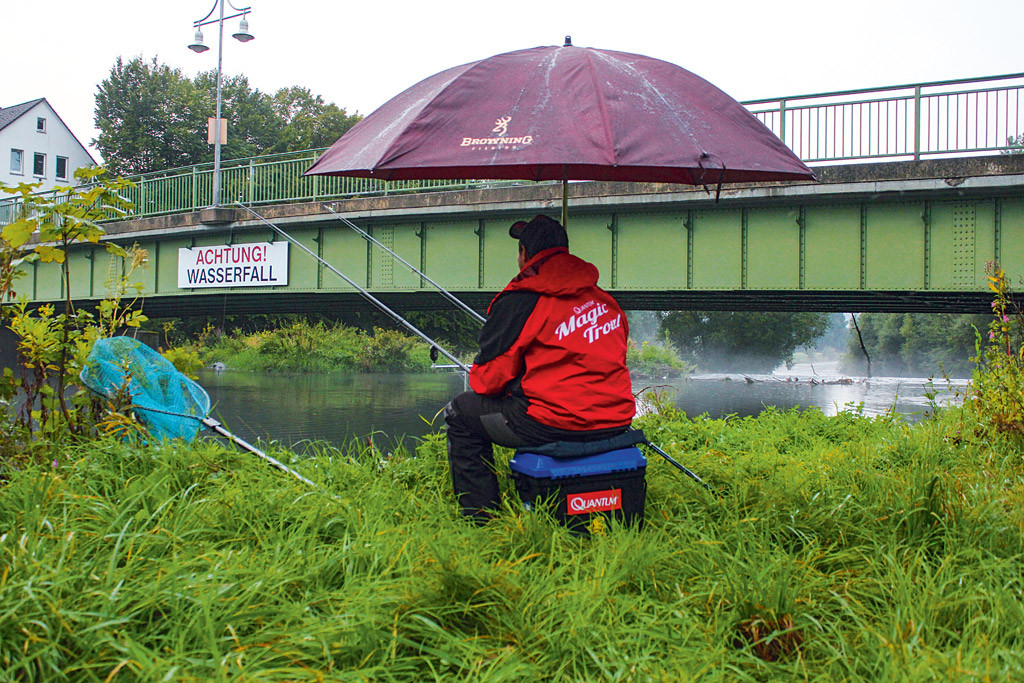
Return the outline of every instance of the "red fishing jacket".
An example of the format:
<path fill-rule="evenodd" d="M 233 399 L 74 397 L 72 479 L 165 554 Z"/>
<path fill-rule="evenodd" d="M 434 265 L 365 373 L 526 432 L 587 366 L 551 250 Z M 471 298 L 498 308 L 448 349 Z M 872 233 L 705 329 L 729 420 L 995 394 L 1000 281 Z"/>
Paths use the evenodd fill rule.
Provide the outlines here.
<path fill-rule="evenodd" d="M 470 372 L 470 388 L 483 395 L 522 394 L 528 399 L 527 415 L 545 425 L 573 431 L 603 429 L 629 425 L 636 410 L 626 359 L 628 326 L 625 315 L 612 296 L 597 286 L 598 268 L 568 253 L 563 246 L 539 252 L 490 304 L 487 321 L 480 334 L 480 351 Z"/>

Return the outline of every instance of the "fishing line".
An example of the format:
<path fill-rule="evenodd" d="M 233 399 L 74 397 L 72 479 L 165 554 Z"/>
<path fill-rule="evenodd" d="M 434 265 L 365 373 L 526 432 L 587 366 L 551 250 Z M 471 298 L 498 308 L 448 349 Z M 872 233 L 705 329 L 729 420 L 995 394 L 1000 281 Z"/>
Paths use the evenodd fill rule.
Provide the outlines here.
<path fill-rule="evenodd" d="M 337 212 L 329 205 L 325 205 L 326 209 L 339 218 L 342 222 L 368 241 L 382 248 L 390 255 L 433 286 L 446 298 L 482 324 L 486 322 L 486 319 L 454 295 L 404 259 L 395 252 L 368 233 L 360 228 L 351 221 Z"/>
<path fill-rule="evenodd" d="M 305 252 L 351 285 L 372 303 L 454 362 L 468 375 L 469 368 L 406 320 L 371 294 L 280 228 L 249 207 L 239 202 L 235 203 L 241 207 Z M 635 443 L 643 443 L 675 467 L 710 491 L 714 491 L 699 476 L 672 458 L 663 450 L 644 437 L 642 431 L 637 430 L 643 439 Z M 386 250 L 418 274 L 419 271 L 346 219 L 329 207 L 327 208 L 349 226 Z M 451 298 L 457 301 L 455 297 L 421 273 L 428 281 Z M 469 308 L 460 302 L 463 308 Z M 470 309 L 474 316 L 479 316 Z"/>
<path fill-rule="evenodd" d="M 369 292 L 282 229 L 249 207 L 237 201 L 236 205 L 247 211 L 287 240 L 313 258 L 326 268 L 338 276 L 355 289 L 383 312 L 391 317 L 415 335 L 436 349 L 455 364 L 465 373 L 469 374 L 469 368 L 456 357 Z"/>

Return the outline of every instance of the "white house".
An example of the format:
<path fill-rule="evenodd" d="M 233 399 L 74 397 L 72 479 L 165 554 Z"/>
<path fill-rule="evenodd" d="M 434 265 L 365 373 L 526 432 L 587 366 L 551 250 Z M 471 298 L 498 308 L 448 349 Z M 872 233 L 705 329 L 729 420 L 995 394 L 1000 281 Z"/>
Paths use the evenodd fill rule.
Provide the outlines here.
<path fill-rule="evenodd" d="M 0 183 L 10 184 L 43 182 L 38 191 L 44 191 L 58 185 L 74 184 L 74 171 L 81 167 L 97 164 L 93 158 L 52 108 L 44 97 L 32 101 L 0 109 Z"/>

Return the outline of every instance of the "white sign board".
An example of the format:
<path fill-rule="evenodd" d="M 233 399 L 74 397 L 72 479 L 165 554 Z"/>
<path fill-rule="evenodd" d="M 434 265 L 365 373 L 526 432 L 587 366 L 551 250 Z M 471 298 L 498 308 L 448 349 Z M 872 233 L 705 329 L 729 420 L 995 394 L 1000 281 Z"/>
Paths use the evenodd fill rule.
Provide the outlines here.
<path fill-rule="evenodd" d="M 234 287 L 258 287 L 288 285 L 288 242 L 255 243 L 186 248 L 180 248 L 178 252 L 178 288 Z"/>

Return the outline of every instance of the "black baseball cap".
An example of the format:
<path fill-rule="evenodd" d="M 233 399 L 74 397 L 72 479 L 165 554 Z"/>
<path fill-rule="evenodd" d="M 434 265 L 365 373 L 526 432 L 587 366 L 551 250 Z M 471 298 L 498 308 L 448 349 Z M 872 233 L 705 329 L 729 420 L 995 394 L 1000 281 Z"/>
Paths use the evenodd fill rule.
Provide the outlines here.
<path fill-rule="evenodd" d="M 519 240 L 520 244 L 525 248 L 527 255 L 531 257 L 544 250 L 556 247 L 568 247 L 568 237 L 565 229 L 559 222 L 543 214 L 539 214 L 528 222 L 518 221 L 509 228 L 509 235 L 513 238 Z"/>

